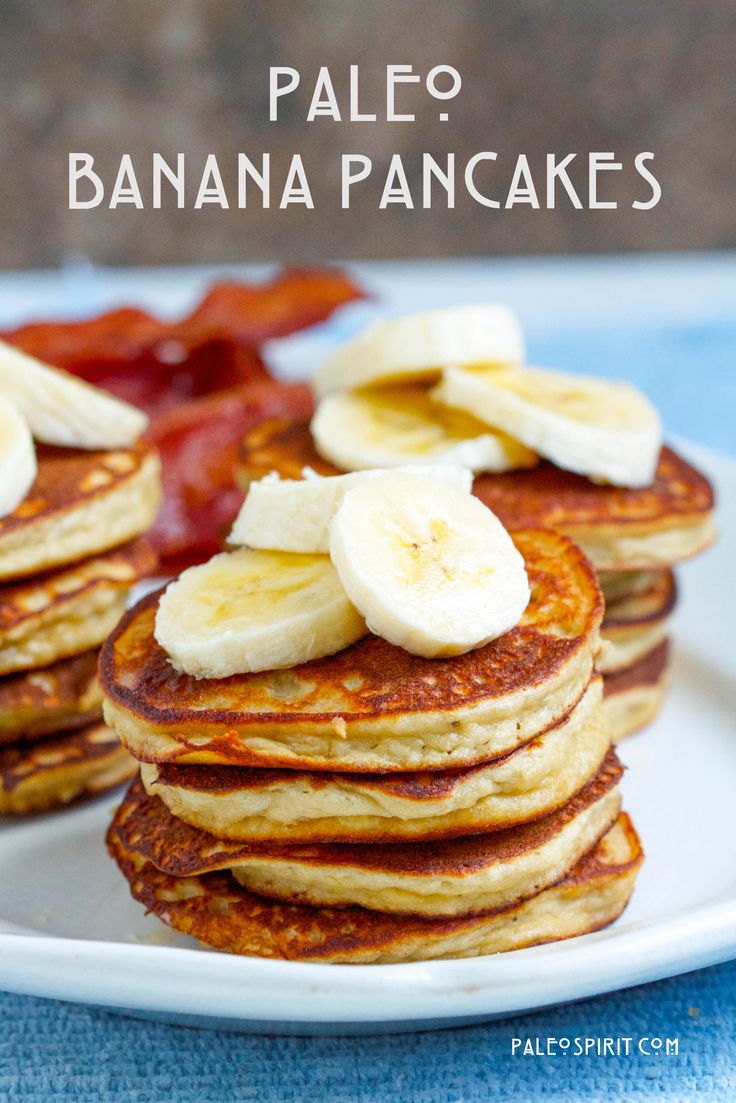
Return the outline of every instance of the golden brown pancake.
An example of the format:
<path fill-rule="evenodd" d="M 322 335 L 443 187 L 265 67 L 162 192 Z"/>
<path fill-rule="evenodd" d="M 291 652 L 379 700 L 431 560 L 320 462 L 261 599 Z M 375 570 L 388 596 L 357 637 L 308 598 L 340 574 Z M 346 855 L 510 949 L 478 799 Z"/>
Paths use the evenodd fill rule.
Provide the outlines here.
<path fill-rule="evenodd" d="M 604 709 L 613 739 L 617 741 L 640 730 L 653 720 L 662 705 L 667 687 L 669 670 L 669 642 L 666 638 L 650 652 L 632 666 L 604 678 Z"/>
<path fill-rule="evenodd" d="M 659 569 L 647 571 L 598 571 L 598 578 L 607 606 L 614 602 L 633 596 L 649 589 L 659 574 Z"/>
<path fill-rule="evenodd" d="M 569 716 L 549 730 L 505 756 L 480 765 L 452 771 L 381 774 L 314 772 L 226 766 L 143 764 L 140 772 L 148 792 L 161 798 L 172 813 L 189 824 L 222 838 L 284 842 L 331 841 L 383 842 L 404 839 L 446 838 L 504 828 L 543 816 L 562 805 L 589 782 L 602 765 L 610 745 L 610 731 L 601 707 L 603 681 L 596 677 Z"/>
<path fill-rule="evenodd" d="M 160 500 L 160 465 L 157 454 L 145 443 L 140 442 L 131 448 L 105 452 L 92 452 L 38 445 L 38 471 L 36 479 L 25 499 L 13 513 L 0 518 L 0 580 L 25 577 L 102 552 L 131 539 L 147 529 L 154 519 Z"/>
<path fill-rule="evenodd" d="M 622 671 L 642 659 L 665 639 L 669 617 L 676 606 L 677 592 L 674 574 L 667 569 L 648 573 L 649 584 L 618 599 L 608 600 L 600 635 L 605 644 L 596 662 L 598 670 L 606 675 Z"/>
<path fill-rule="evenodd" d="M 335 655 L 285 670 L 199 680 L 175 670 L 153 635 L 158 594 L 149 596 L 128 613 L 102 649 L 100 671 L 106 720 L 140 761 L 239 765 L 361 772 L 447 769 L 484 761 L 506 753 L 544 731 L 569 713 L 589 682 L 604 607 L 592 567 L 574 544 L 558 533 L 538 532 L 517 533 L 514 539 L 526 562 L 532 598 L 518 626 L 483 648 L 449 659 L 421 659 L 372 635 Z"/>
<path fill-rule="evenodd" d="M 97 677 L 97 650 L 92 650 L 40 670 L 11 675 L 0 679 L 0 745 L 21 739 L 28 740 L 81 727 L 101 718 L 102 699 Z"/>
<path fill-rule="evenodd" d="M 96 796 L 131 778 L 136 770 L 136 765 L 111 731 L 99 722 L 77 731 L 37 741 L 0 747 L 0 814 L 24 815 L 49 811 L 82 798 Z"/>
<path fill-rule="evenodd" d="M 358 907 L 334 908 L 270 902 L 245 890 L 226 873 L 214 872 L 180 878 L 160 871 L 149 859 L 150 832 L 142 832 L 138 808 L 154 799 L 146 797 L 139 783 L 135 783 L 107 832 L 108 848 L 130 885 L 132 895 L 166 924 L 214 948 L 236 954 L 318 962 L 378 963 L 474 956 L 516 949 L 595 931 L 615 920 L 627 904 L 643 856 L 636 832 L 625 814 L 561 882 L 521 903 L 479 916 L 409 916 L 377 912 Z"/>
<path fill-rule="evenodd" d="M 491 833 L 437 842 L 416 842 L 387 845 L 311 844 L 280 845 L 226 841 L 191 827 L 172 816 L 157 797 L 139 797 L 129 815 L 136 818 L 145 856 L 161 871 L 181 878 L 225 868 L 247 889 L 272 899 L 331 906 L 359 905 L 374 910 L 410 914 L 453 915 L 495 910 L 533 895 L 561 879 L 615 822 L 621 807 L 617 787 L 622 771 L 613 751 L 604 767 L 583 791 L 556 812 L 533 823 Z"/>
<path fill-rule="evenodd" d="M 154 569 L 157 561 L 154 553 L 142 538 L 106 553 L 43 575 L 0 585 L 0 675 L 43 667 L 100 645 L 122 615 L 127 594 L 131 586 Z"/>
<path fill-rule="evenodd" d="M 532 469 L 477 476 L 473 492 L 490 507 L 508 529 L 553 528 L 566 533 L 584 549 L 598 570 L 612 571 L 650 569 L 666 566 L 695 555 L 711 543 L 715 535 L 712 516 L 714 505 L 713 491 L 706 477 L 671 449 L 663 447 L 653 486 L 642 488 L 624 488 L 602 485 L 544 462 Z M 284 478 L 299 479 L 305 465 L 324 475 L 341 473 L 323 460 L 314 449 L 307 421 L 288 422 L 280 419 L 264 422 L 246 436 L 241 451 L 238 479 L 245 490 L 250 482 L 276 470 Z"/>

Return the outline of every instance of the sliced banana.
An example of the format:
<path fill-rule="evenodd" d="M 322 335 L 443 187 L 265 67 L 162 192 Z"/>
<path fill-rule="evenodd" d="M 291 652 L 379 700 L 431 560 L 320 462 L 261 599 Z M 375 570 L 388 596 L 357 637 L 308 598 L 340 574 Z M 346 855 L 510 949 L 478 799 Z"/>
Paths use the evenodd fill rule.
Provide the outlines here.
<path fill-rule="evenodd" d="M 346 492 L 361 482 L 386 472 L 380 470 L 357 472 L 340 476 L 324 477 L 308 472 L 303 480 L 281 480 L 275 472 L 250 485 L 247 496 L 228 539 L 228 543 L 265 549 L 307 553 L 328 553 L 330 522 Z M 447 464 L 435 467 L 406 467 L 405 471 L 422 475 L 432 475 L 466 493 L 470 493 L 473 479 L 469 469 Z"/>
<path fill-rule="evenodd" d="M 13 513 L 26 496 L 35 479 L 37 467 L 33 440 L 28 424 L 15 405 L 0 395 L 0 517 Z"/>
<path fill-rule="evenodd" d="M 134 443 L 146 429 L 148 422 L 146 415 L 135 407 L 110 395 L 66 372 L 46 365 L 5 342 L 0 341 L 0 391 L 12 400 L 26 419 L 35 438 L 49 444 L 82 449 L 111 449 L 127 447 Z"/>
<path fill-rule="evenodd" d="M 409 464 L 452 464 L 465 466 L 476 472 L 501 472 L 517 468 L 534 466 L 539 460 L 534 453 L 505 434 L 493 431 L 477 419 L 435 401 L 427 388 L 419 385 L 404 385 L 371 390 L 367 389 L 327 396 L 320 402 L 311 424 L 312 435 L 318 452 L 328 461 L 345 470 L 402 466 Z"/>
<path fill-rule="evenodd" d="M 388 321 L 377 322 L 335 351 L 316 372 L 313 378 L 313 387 L 318 396 L 369 385 L 407 379 L 436 379 L 445 364 L 476 365 L 514 364 L 523 362 L 525 351 L 520 324 L 511 309 L 498 304 L 479 304 L 431 310 Z"/>
<path fill-rule="evenodd" d="M 560 467 L 589 477 L 594 480 L 628 487 L 649 486 L 654 479 L 662 440 L 662 429 L 657 411 L 641 392 L 627 383 L 536 368 L 522 368 L 507 372 L 470 372 L 450 366 L 433 392 L 435 398 L 451 407 L 471 412 L 489 425 L 510 434 Z"/>
<path fill-rule="evenodd" d="M 473 650 L 516 626 L 531 596 L 523 559 L 498 519 L 479 500 L 433 478 L 396 471 L 365 481 L 347 492 L 331 523 L 330 554 L 346 593 L 365 618 L 371 631 L 417 655 L 428 657 L 452 656 Z"/>
<path fill-rule="evenodd" d="M 196 677 L 219 678 L 234 674 L 285 668 L 340 651 L 367 633 L 365 622 L 350 602 L 328 557 L 244 549 L 219 554 L 205 564 L 188 569 L 167 588 L 160 601 L 155 622 L 155 637 L 176 668 Z"/>

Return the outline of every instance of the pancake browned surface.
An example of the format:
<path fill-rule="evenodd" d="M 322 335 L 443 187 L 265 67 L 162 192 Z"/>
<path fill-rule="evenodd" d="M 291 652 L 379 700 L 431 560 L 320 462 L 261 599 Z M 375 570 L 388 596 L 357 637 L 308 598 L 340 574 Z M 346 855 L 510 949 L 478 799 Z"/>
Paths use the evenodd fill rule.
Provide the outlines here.
<path fill-rule="evenodd" d="M 624 596 L 607 601 L 601 635 L 605 645 L 596 663 L 599 671 L 607 675 L 622 671 L 642 659 L 663 641 L 667 633 L 668 620 L 676 605 L 677 589 L 673 573 L 667 569 L 648 573 L 648 584 Z"/>
<path fill-rule="evenodd" d="M 140 442 L 128 449 L 94 452 L 38 445 L 38 473 L 28 495 L 13 513 L 0 518 L 0 580 L 25 577 L 102 552 L 131 539 L 150 527 L 160 503 L 159 462 L 157 454 L 145 443 Z"/>
<path fill-rule="evenodd" d="M 39 668 L 100 645 L 122 615 L 129 587 L 154 569 L 157 561 L 154 553 L 143 539 L 138 539 L 103 554 L 33 578 L 0 584 L 0 674 Z"/>
<path fill-rule="evenodd" d="M 75 800 L 98 795 L 131 778 L 136 770 L 136 764 L 122 747 L 114 734 L 105 725 L 98 723 L 73 732 L 33 742 L 17 744 L 0 748 L 0 814 L 23 815 L 48 811 L 68 804 Z"/>
<path fill-rule="evenodd" d="M 355 963 L 384 963 L 432 958 L 465 957 L 510 950 L 594 931 L 613 921 L 627 904 L 642 856 L 639 840 L 625 813 L 587 856 L 558 884 L 523 902 L 482 916 L 412 916 L 383 913 L 358 907 L 332 908 L 270 902 L 241 888 L 228 873 L 215 872 L 179 878 L 159 871 L 147 856 L 151 834 L 150 824 L 142 831 L 138 811 L 142 804 L 156 799 L 146 797 L 136 782 L 117 813 L 108 833 L 108 847 L 130 885 L 133 896 L 165 923 L 213 947 L 233 953 L 294 960 Z"/>
<path fill-rule="evenodd" d="M 712 487 L 706 477 L 671 449 L 663 447 L 654 483 L 645 488 L 625 488 L 602 485 L 544 462 L 532 469 L 480 475 L 475 480 L 474 493 L 489 506 L 507 528 L 554 528 L 569 535 L 585 550 L 598 570 L 628 570 L 664 567 L 701 552 L 714 539 Z M 320 458 L 313 445 L 308 422 L 275 420 L 263 424 L 247 435 L 241 450 L 239 479 L 243 487 L 273 470 L 285 478 L 300 479 L 305 466 L 325 475 L 341 473 Z"/>
<path fill-rule="evenodd" d="M 526 562 L 532 598 L 518 626 L 485 647 L 451 659 L 421 659 L 372 635 L 334 656 L 285 670 L 201 680 L 176 672 L 153 635 L 157 595 L 150 595 L 128 613 L 102 649 L 100 671 L 106 720 L 140 761 L 272 766 L 337 771 L 397 771 L 450 768 L 489 760 L 527 742 L 568 714 L 589 683 L 604 607 L 592 567 L 577 547 L 560 534 L 539 531 L 514 534 L 514 539 Z"/>
<path fill-rule="evenodd" d="M 561 806 L 597 773 L 610 747 L 610 729 L 601 708 L 602 681 L 596 677 L 573 712 L 556 726 L 507 755 L 484 764 L 453 771 L 380 774 L 317 772 L 224 766 L 141 765 L 142 777 L 148 792 L 159 797 L 176 817 L 219 837 L 245 840 L 375 842 L 405 839 L 447 838 L 499 829 L 538 818 Z"/>
<path fill-rule="evenodd" d="M 670 642 L 666 639 L 632 666 L 604 678 L 604 709 L 613 739 L 617 741 L 639 730 L 653 720 L 662 705 L 668 681 Z"/>
<path fill-rule="evenodd" d="M 21 739 L 27 740 L 80 727 L 101 717 L 102 699 L 97 677 L 97 651 L 93 650 L 64 660 L 43 669 L 7 676 L 0 680 L 0 745 Z"/>
<path fill-rule="evenodd" d="M 556 812 L 533 823 L 501 831 L 440 842 L 415 842 L 382 846 L 338 844 L 283 845 L 228 842 L 192 828 L 172 816 L 157 798 L 138 795 L 131 815 L 139 819 L 137 828 L 146 857 L 161 871 L 183 877 L 227 868 L 244 887 L 267 897 L 317 905 L 339 906 L 360 905 L 375 910 L 411 914 L 467 914 L 493 910 L 533 895 L 561 879 L 614 823 L 620 810 L 620 797 L 616 787 L 623 771 L 612 751 L 605 765 L 583 791 Z"/>
<path fill-rule="evenodd" d="M 651 570 L 633 571 L 597 571 L 604 598 L 607 606 L 623 599 L 628 598 L 647 590 L 655 581 L 661 568 Z"/>

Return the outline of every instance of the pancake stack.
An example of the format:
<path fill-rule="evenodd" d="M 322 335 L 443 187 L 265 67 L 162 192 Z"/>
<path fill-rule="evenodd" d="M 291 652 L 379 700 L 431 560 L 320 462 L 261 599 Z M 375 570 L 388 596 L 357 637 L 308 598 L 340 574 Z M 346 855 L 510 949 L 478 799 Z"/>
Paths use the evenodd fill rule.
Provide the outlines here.
<path fill-rule="evenodd" d="M 28 420 L 36 438 L 85 441 L 86 403 L 90 403 L 90 424 L 100 415 L 99 425 L 91 430 L 93 439 L 105 431 L 105 417 L 120 420 L 108 433 L 114 445 L 108 450 L 39 444 L 35 447 L 27 430 L 28 447 L 24 469 L 17 463 L 6 465 L 4 490 L 14 482 L 15 499 L 0 517 L 0 814 L 22 815 L 49 811 L 82 797 L 98 794 L 132 776 L 134 764 L 102 719 L 102 701 L 96 672 L 99 647 L 122 614 L 130 587 L 155 569 L 156 557 L 140 536 L 152 523 L 160 498 L 158 457 L 141 441 L 115 447 L 115 437 L 133 435 L 141 425 L 137 411 L 44 366 L 0 346 L 0 396 L 18 400 L 18 411 L 28 401 L 35 408 Z M 34 394 L 35 371 L 41 378 Z M 25 471 L 25 485 L 17 482 Z"/>
<path fill-rule="evenodd" d="M 474 307 L 432 312 L 378 325 L 339 349 L 314 377 L 318 408 L 312 422 L 275 419 L 261 424 L 245 436 L 237 476 L 243 489 L 272 472 L 290 481 L 312 472 L 326 477 L 358 469 L 412 463 L 467 463 L 475 472 L 474 492 L 509 529 L 551 527 L 575 539 L 597 569 L 607 604 L 598 669 L 604 678 L 605 705 L 616 741 L 640 729 L 656 715 L 666 690 L 669 657 L 668 622 L 677 601 L 673 566 L 703 551 L 715 539 L 713 491 L 706 477 L 669 446 L 658 447 L 656 413 L 650 409 L 649 465 L 626 466 L 626 457 L 642 448 L 642 395 L 620 384 L 519 367 L 525 355 L 520 330 L 512 314 L 499 307 Z M 523 379 L 522 401 L 505 408 L 498 398 L 516 397 L 513 380 Z M 558 446 L 569 433 L 578 450 Z"/>
<path fill-rule="evenodd" d="M 296 638 L 311 593 L 296 573 L 298 562 L 319 556 L 238 549 L 188 572 L 164 594 L 150 595 L 128 612 L 102 649 L 100 671 L 105 717 L 142 768 L 108 830 L 108 846 L 138 901 L 170 926 L 224 952 L 318 962 L 373 963 L 473 956 L 519 948 L 597 930 L 616 919 L 628 901 L 643 854 L 635 831 L 620 807 L 620 773 L 602 705 L 602 678 L 594 671 L 604 604 L 594 571 L 577 546 L 558 532 L 531 530 L 504 536 L 526 586 L 523 611 L 490 642 L 443 657 L 420 656 L 362 627 L 355 643 L 323 651 L 301 663 L 214 676 L 213 671 L 237 637 L 251 658 L 265 630 L 275 624 L 283 601 L 291 612 L 281 636 Z M 413 588 L 423 554 L 433 558 L 445 537 L 437 514 L 425 539 L 410 534 L 402 546 L 413 566 L 405 585 Z M 294 511 L 282 510 L 313 537 L 317 527 L 297 488 Z M 376 477 L 375 499 L 388 504 L 395 474 Z M 268 599 L 263 607 L 250 568 L 255 562 Z M 337 503 L 331 480 L 320 485 L 330 509 Z M 248 624 L 248 602 L 260 608 L 256 626 Z M 284 574 L 266 574 L 263 555 Z M 330 556 L 338 563 L 333 521 Z M 337 515 L 346 510 L 355 488 L 346 495 Z M 181 636 L 171 632 L 174 609 Z"/>

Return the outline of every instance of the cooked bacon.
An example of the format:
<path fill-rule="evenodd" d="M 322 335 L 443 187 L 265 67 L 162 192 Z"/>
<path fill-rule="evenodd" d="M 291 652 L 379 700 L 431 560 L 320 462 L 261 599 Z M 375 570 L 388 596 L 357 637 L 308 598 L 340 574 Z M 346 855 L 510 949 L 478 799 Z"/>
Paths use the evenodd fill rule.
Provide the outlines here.
<path fill-rule="evenodd" d="M 163 572 L 173 574 L 194 563 L 201 562 L 220 550 L 243 500 L 242 492 L 234 485 L 234 470 L 240 443 L 245 433 L 260 421 L 272 417 L 309 417 L 312 407 L 311 395 L 307 384 L 286 384 L 271 380 L 260 380 L 227 391 L 186 402 L 157 420 L 149 431 L 149 438 L 160 451 L 163 465 L 164 504 L 148 538 L 161 557 Z"/>
<path fill-rule="evenodd" d="M 335 269 L 317 270 L 295 270 L 285 272 L 266 285 L 251 285 L 240 282 L 222 282 L 215 285 L 191 315 L 174 328 L 171 336 L 182 341 L 189 346 L 222 337 L 235 338 L 245 343 L 259 345 L 267 340 L 285 336 L 323 321 L 338 307 L 363 296 L 358 288 L 346 275 Z"/>

